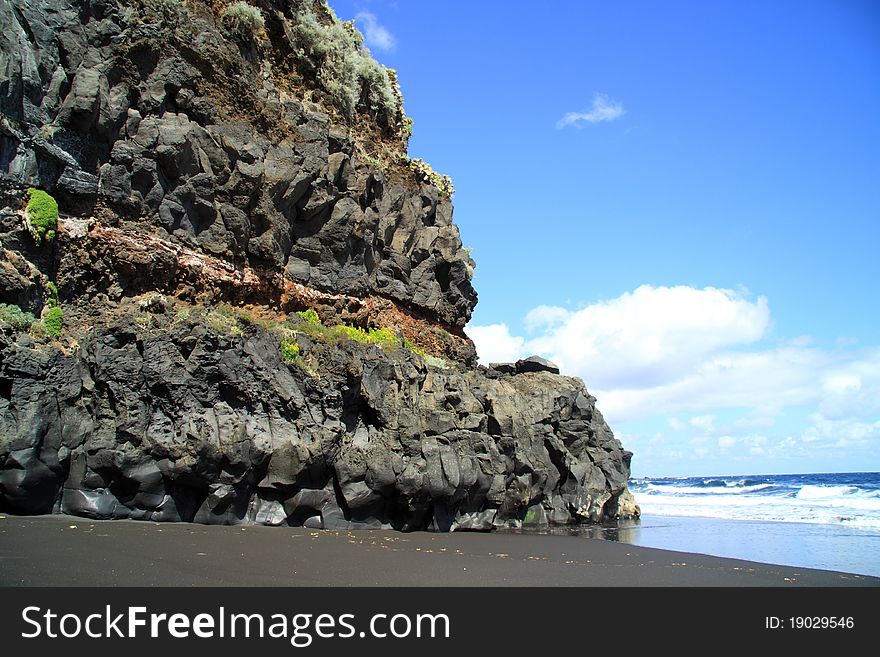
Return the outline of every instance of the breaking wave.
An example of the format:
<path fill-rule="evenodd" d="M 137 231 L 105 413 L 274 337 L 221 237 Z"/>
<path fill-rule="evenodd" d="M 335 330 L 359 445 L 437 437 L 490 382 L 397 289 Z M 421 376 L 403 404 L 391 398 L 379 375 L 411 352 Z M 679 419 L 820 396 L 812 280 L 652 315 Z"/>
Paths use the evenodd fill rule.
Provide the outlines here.
<path fill-rule="evenodd" d="M 695 516 L 727 519 L 830 524 L 876 530 L 880 529 L 880 473 L 844 473 L 837 474 L 779 475 L 736 477 L 648 478 L 635 479 L 630 482 L 630 487 L 644 514 L 674 516 Z"/>

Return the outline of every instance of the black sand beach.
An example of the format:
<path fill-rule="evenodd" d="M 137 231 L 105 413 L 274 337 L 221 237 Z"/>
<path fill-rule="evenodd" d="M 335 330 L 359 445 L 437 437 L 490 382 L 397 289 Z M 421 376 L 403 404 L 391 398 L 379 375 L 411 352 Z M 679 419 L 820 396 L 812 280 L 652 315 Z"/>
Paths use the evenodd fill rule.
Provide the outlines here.
<path fill-rule="evenodd" d="M 303 528 L 250 526 L 238 527 L 128 521 L 95 521 L 67 516 L 0 517 L 0 586 L 609 586 L 747 586 L 879 586 L 880 578 L 775 565 L 649 548 L 585 537 L 492 533 L 403 533 L 381 530 L 349 532 L 315 531 Z"/>

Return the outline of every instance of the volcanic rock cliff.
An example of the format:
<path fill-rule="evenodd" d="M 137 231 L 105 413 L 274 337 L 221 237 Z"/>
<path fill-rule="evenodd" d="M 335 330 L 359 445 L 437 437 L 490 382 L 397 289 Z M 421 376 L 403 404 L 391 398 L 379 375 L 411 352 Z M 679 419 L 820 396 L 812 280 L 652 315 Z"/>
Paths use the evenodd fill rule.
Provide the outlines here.
<path fill-rule="evenodd" d="M 630 456 L 614 437 L 580 380 L 558 375 L 538 361 L 493 369 L 477 366 L 475 349 L 463 330 L 478 298 L 470 282 L 474 265 L 452 220 L 451 183 L 405 153 L 409 130 L 394 72 L 375 64 L 360 44 L 360 34 L 318 1 L 0 0 L 0 423 L 0 509 L 17 513 L 60 512 L 91 517 L 303 525 L 330 528 L 386 525 L 401 529 L 484 529 L 597 521 L 639 513 L 626 488 Z M 30 188 L 47 191 L 61 208 L 57 228 L 36 230 Z"/>

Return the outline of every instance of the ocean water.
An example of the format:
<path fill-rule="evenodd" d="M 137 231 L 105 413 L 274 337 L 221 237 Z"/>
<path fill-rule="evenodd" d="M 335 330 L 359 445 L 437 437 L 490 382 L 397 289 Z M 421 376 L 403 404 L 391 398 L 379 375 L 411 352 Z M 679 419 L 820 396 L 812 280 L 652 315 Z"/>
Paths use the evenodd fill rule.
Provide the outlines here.
<path fill-rule="evenodd" d="M 645 515 L 714 518 L 732 520 L 787 522 L 832 525 L 869 530 L 880 530 L 880 473 L 848 473 L 781 475 L 755 475 L 724 477 L 644 478 L 630 480 L 629 487 Z"/>
<path fill-rule="evenodd" d="M 641 507 L 642 517 L 638 521 L 598 529 L 591 534 L 595 537 L 646 546 L 771 563 L 880 576 L 880 473 L 837 473 L 833 474 L 757 475 L 723 477 L 643 478 L 631 480 L 629 486 Z"/>

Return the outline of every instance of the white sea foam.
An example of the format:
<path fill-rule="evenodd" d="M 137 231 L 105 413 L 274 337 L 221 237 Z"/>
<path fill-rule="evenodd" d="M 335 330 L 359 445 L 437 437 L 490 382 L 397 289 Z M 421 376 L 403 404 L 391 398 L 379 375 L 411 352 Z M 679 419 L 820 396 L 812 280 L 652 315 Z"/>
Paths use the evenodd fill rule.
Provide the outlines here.
<path fill-rule="evenodd" d="M 814 485 L 805 485 L 795 494 L 799 499 L 810 500 L 816 500 L 834 498 L 849 494 L 856 492 L 858 488 L 854 486 L 836 486 Z"/>
<path fill-rule="evenodd" d="M 841 523 L 847 526 L 857 527 L 863 529 L 876 529 L 880 528 L 877 519 L 873 518 L 869 518 L 855 517 L 844 521 Z"/>
<path fill-rule="evenodd" d="M 736 495 L 752 493 L 772 488 L 774 484 L 760 484 L 748 486 L 714 487 L 706 487 L 670 486 L 664 485 L 648 484 L 645 492 L 649 494 L 661 493 L 675 495 Z"/>
<path fill-rule="evenodd" d="M 723 519 L 797 522 L 842 525 L 875 530 L 880 529 L 880 498 L 877 490 L 867 491 L 851 486 L 803 486 L 800 490 L 786 494 L 762 494 L 758 492 L 771 485 L 744 487 L 753 489 L 742 494 L 730 494 L 737 489 L 715 488 L 695 488 L 649 485 L 646 491 L 633 493 L 643 513 L 653 515 L 714 517 Z"/>

